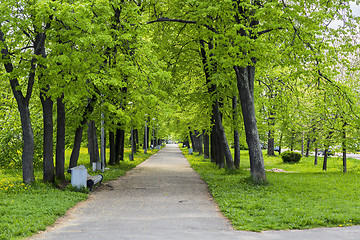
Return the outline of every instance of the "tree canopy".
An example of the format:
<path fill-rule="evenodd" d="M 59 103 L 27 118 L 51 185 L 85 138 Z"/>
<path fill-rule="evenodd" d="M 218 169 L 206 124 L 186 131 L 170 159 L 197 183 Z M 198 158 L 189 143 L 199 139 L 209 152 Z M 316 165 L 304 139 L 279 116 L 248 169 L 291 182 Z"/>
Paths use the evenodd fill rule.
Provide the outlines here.
<path fill-rule="evenodd" d="M 198 136 L 210 134 L 212 154 L 211 158 L 221 166 L 235 168 L 229 146 L 237 141 L 232 139 L 232 130 L 240 130 L 242 146 L 249 149 L 251 173 L 254 182 L 267 182 L 261 147 L 268 139 L 272 139 L 271 146 L 280 145 L 295 149 L 304 138 L 314 148 L 342 145 L 342 149 L 356 149 L 359 118 L 357 77 L 358 73 L 358 44 L 354 36 L 358 36 L 358 19 L 352 12 L 349 1 L 271 1 L 235 0 L 209 1 L 189 0 L 183 1 L 79 0 L 75 1 L 31 0 L 11 0 L 0 3 L 0 37 L 1 61 L 0 74 L 2 90 L 1 143 L 13 149 L 2 153 L 3 159 L 15 155 L 14 161 L 22 166 L 24 183 L 34 182 L 33 163 L 39 159 L 43 161 L 44 180 L 53 182 L 53 129 L 62 129 L 60 119 L 66 119 L 66 131 L 56 133 L 56 138 L 63 135 L 64 146 L 58 148 L 73 147 L 72 164 L 76 164 L 76 148 L 80 146 L 83 128 L 88 121 L 94 121 L 98 129 L 102 120 L 111 140 L 116 134 L 116 146 L 123 146 L 128 129 L 142 130 L 145 119 L 157 134 L 156 139 L 176 138 L 188 142 L 191 132 Z M 239 101 L 239 111 L 233 111 L 232 100 Z M 342 28 L 333 28 L 332 21 L 342 21 Z M 63 104 L 64 112 L 53 108 L 55 101 L 58 107 Z M 43 118 L 43 127 L 34 120 Z M 21 145 L 22 163 L 18 163 Z M 43 144 L 43 149 L 37 149 L 39 144 Z M 2 164 L 10 164 L 8 159 Z"/>

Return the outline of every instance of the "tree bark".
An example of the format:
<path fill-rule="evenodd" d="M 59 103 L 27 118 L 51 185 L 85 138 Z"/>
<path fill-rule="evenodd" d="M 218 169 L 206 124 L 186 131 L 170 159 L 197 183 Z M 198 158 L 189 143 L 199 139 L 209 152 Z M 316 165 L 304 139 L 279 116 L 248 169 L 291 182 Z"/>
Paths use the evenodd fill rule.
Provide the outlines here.
<path fill-rule="evenodd" d="M 120 146 L 119 159 L 120 161 L 124 161 L 124 157 L 125 143 L 125 130 L 121 129 L 120 132 Z"/>
<path fill-rule="evenodd" d="M 324 152 L 323 167 L 322 169 L 325 171 L 327 170 L 327 164 L 328 152 L 328 148 L 325 148 Z"/>
<path fill-rule="evenodd" d="M 133 131 L 135 132 L 133 133 L 134 139 L 134 153 L 136 153 L 138 151 L 139 145 L 138 130 L 139 129 L 134 129 Z"/>
<path fill-rule="evenodd" d="M 121 161 L 119 160 L 123 160 L 123 158 L 121 158 L 122 144 L 123 141 L 122 140 L 123 136 L 120 122 L 118 125 L 118 128 L 116 129 L 115 144 L 115 164 L 117 164 Z"/>
<path fill-rule="evenodd" d="M 147 149 L 150 149 L 150 129 L 148 125 L 147 128 Z M 149 120 L 148 123 L 150 122 Z"/>
<path fill-rule="evenodd" d="M 48 182 L 54 182 L 55 178 L 54 168 L 53 149 L 53 102 L 50 97 L 46 95 L 50 88 L 51 87 L 47 86 L 41 90 L 40 97 L 41 101 L 43 110 L 43 128 L 44 126 L 43 135 L 43 181 Z"/>
<path fill-rule="evenodd" d="M 35 181 L 33 164 L 34 148 L 34 136 L 31 124 L 30 116 L 30 112 L 27 104 L 21 103 L 18 102 L 18 108 L 20 113 L 22 129 L 23 139 L 23 145 L 24 143 L 23 150 L 22 159 L 23 179 L 24 183 L 29 184 Z"/>
<path fill-rule="evenodd" d="M 194 143 L 196 146 L 196 152 L 200 153 L 198 154 L 201 155 L 203 154 L 202 141 L 202 136 L 199 131 L 195 130 L 194 131 Z"/>
<path fill-rule="evenodd" d="M 92 120 L 88 122 L 88 128 L 87 132 L 88 140 L 88 152 L 90 156 L 90 165 L 95 162 L 95 163 L 100 161 L 99 154 L 98 140 L 97 137 L 95 121 Z"/>
<path fill-rule="evenodd" d="M 306 151 L 306 157 L 309 157 L 310 147 L 311 139 L 309 138 L 307 138 Z"/>
<path fill-rule="evenodd" d="M 325 148 L 324 153 L 323 169 L 325 172 L 327 169 L 327 162 L 329 150 L 329 143 L 325 143 L 324 148 Z M 332 131 L 331 130 L 326 138 L 326 140 L 330 141 L 331 138 L 333 133 L 335 132 Z"/>
<path fill-rule="evenodd" d="M 130 161 L 133 161 L 134 159 L 134 155 L 136 152 L 136 135 L 135 137 L 136 132 L 132 127 L 131 130 L 131 135 L 130 140 L 131 146 Z"/>
<path fill-rule="evenodd" d="M 148 149 L 149 149 L 148 141 L 149 137 L 148 139 L 149 135 L 148 136 L 149 132 L 147 124 L 148 125 L 147 119 L 145 122 L 144 131 L 143 146 L 144 151 L 146 148 L 146 152 L 145 152 L 146 154 Z"/>
<path fill-rule="evenodd" d="M 211 122 L 214 123 L 213 130 L 211 137 L 211 156 L 216 158 L 215 160 L 221 168 L 223 164 L 223 156 L 225 156 L 226 164 L 229 169 L 234 169 L 234 164 L 233 160 L 226 137 L 224 129 L 222 124 L 221 115 L 219 109 L 218 101 L 217 100 L 212 103 L 212 111 L 213 113 Z M 202 59 L 203 67 L 207 85 L 208 83 L 208 92 L 212 95 L 216 93 L 216 84 L 211 84 L 211 74 L 212 76 L 211 68 L 216 73 L 217 65 L 216 61 L 213 56 L 211 52 L 209 56 L 209 61 L 208 61 L 206 52 L 205 47 L 205 41 L 200 40 L 200 48 Z M 211 50 L 214 48 L 211 39 L 208 44 L 208 49 Z M 219 157 L 215 156 L 220 153 Z M 220 145 L 220 149 L 214 149 L 219 147 Z M 214 130 L 217 133 L 213 134 Z M 217 138 L 219 143 L 217 145 Z"/>
<path fill-rule="evenodd" d="M 83 131 L 83 125 L 81 125 L 76 129 L 75 134 L 73 148 L 70 158 L 69 169 L 77 166 L 77 164 L 79 156 L 81 144 Z"/>
<path fill-rule="evenodd" d="M 236 169 L 239 169 L 240 163 L 240 147 L 239 134 L 237 126 L 238 122 L 237 120 L 238 116 L 237 107 L 238 103 L 237 98 L 235 95 L 232 100 L 233 113 L 233 117 L 234 139 L 234 165 Z"/>
<path fill-rule="evenodd" d="M 275 146 L 274 141 L 274 128 L 273 130 L 275 123 L 275 119 L 274 114 L 272 110 L 270 110 L 269 115 L 270 115 L 268 119 L 268 123 L 269 129 L 268 134 L 267 155 L 270 156 L 275 156 L 275 152 L 274 150 Z"/>
<path fill-rule="evenodd" d="M 281 154 L 282 146 L 282 141 L 283 135 L 281 131 L 279 142 L 279 156 Z"/>
<path fill-rule="evenodd" d="M 301 150 L 301 155 L 304 156 L 304 132 L 302 135 L 302 139 Z"/>
<path fill-rule="evenodd" d="M 346 153 L 347 155 L 346 140 L 346 130 L 345 128 L 347 124 L 348 123 L 344 122 L 342 132 L 342 137 L 343 139 L 342 144 L 343 158 L 342 156 L 343 164 L 343 172 L 346 173 L 347 171 L 347 158 Z"/>
<path fill-rule="evenodd" d="M 207 131 L 203 130 L 204 151 L 204 159 L 209 159 L 210 157 L 210 152 L 209 139 L 209 135 L 205 132 Z"/>
<path fill-rule="evenodd" d="M 189 131 L 190 139 L 192 148 L 194 152 L 197 152 L 196 146 L 194 142 L 194 137 L 192 131 Z"/>
<path fill-rule="evenodd" d="M 235 169 L 234 164 L 231 152 L 229 147 L 224 128 L 223 127 L 220 113 L 219 106 L 218 102 L 216 100 L 214 104 L 213 103 L 214 112 L 213 110 L 215 121 L 215 125 L 217 129 L 218 137 L 219 140 L 221 145 L 221 148 L 225 157 L 227 169 Z"/>
<path fill-rule="evenodd" d="M 109 165 L 113 165 L 112 166 L 116 164 L 115 159 L 115 135 L 113 131 L 110 131 L 109 134 L 109 140 L 110 152 Z"/>
<path fill-rule="evenodd" d="M 221 153 L 218 149 L 217 139 L 216 134 L 217 136 L 215 125 L 212 126 L 211 136 L 210 134 L 211 142 L 211 162 L 213 162 L 219 165 L 220 165 L 220 162 L 224 159 L 220 157 Z"/>
<path fill-rule="evenodd" d="M 64 97 L 63 93 L 61 97 L 57 99 L 57 125 L 56 146 L 56 175 L 57 179 L 61 179 L 61 180 L 65 179 L 65 173 L 64 175 L 65 169 L 65 113 L 65 105 L 63 101 Z"/>
<path fill-rule="evenodd" d="M 72 168 L 77 166 L 81 144 L 83 131 L 83 128 L 86 123 L 89 116 L 93 111 L 97 99 L 97 95 L 93 95 L 91 99 L 89 99 L 84 111 L 81 122 L 80 123 L 75 132 L 74 143 L 72 152 L 70 158 L 69 168 Z"/>
<path fill-rule="evenodd" d="M 234 66 L 235 71 L 237 79 L 237 84 L 244 121 L 245 130 L 247 143 L 249 148 L 250 165 L 251 173 L 252 178 L 254 182 L 258 183 L 267 182 L 266 176 L 264 162 L 260 144 L 255 114 L 254 95 L 254 88 L 255 66 L 250 66 L 244 67 Z"/>
<path fill-rule="evenodd" d="M 275 148 L 274 139 L 274 131 L 270 130 L 269 129 L 268 134 L 267 155 L 269 156 L 273 156 L 275 155 L 274 146 Z"/>
<path fill-rule="evenodd" d="M 343 148 L 343 154 L 342 158 L 343 162 L 343 172 L 346 173 L 347 171 L 347 155 L 346 157 L 347 152 L 346 148 Z"/>

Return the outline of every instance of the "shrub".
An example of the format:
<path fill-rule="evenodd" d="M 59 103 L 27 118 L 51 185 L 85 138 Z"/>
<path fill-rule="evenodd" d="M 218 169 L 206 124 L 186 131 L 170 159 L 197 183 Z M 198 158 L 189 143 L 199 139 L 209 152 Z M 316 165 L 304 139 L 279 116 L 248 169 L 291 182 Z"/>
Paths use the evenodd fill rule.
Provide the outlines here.
<path fill-rule="evenodd" d="M 300 153 L 295 152 L 288 150 L 289 151 L 284 151 L 286 152 L 281 153 L 281 157 L 284 163 L 295 163 L 299 162 L 302 156 Z"/>

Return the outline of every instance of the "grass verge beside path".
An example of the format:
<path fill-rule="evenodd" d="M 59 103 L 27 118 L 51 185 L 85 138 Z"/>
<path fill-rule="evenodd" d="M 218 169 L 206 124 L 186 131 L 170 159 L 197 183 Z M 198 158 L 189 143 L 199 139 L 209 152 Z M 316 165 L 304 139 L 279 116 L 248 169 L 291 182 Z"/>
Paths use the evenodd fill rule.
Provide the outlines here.
<path fill-rule="evenodd" d="M 83 192 L 73 192 L 69 186 L 61 190 L 51 184 L 46 184 L 41 181 L 42 177 L 42 170 L 36 170 L 36 182 L 30 185 L 26 185 L 22 183 L 22 173 L 21 169 L 11 170 L 0 169 L 0 240 L 19 239 L 30 236 L 39 231 L 44 230 L 55 222 L 57 218 L 64 215 L 68 209 L 74 206 L 79 202 L 87 199 L 88 194 Z M 116 179 L 148 158 L 159 150 L 149 150 L 147 154 L 141 153 L 137 153 L 133 161 L 126 160 L 115 166 L 107 166 L 110 168 L 103 173 L 104 177 L 103 182 Z M 78 164 L 82 164 L 87 167 L 89 174 L 94 175 L 99 173 L 92 173 L 86 148 L 82 148 Z M 69 183 L 72 176 L 66 172 L 66 179 Z M 70 152 L 66 151 L 66 159 L 69 159 Z M 125 157 L 131 151 L 126 151 Z M 64 183 L 58 183 L 58 187 Z M 66 166 L 69 166 L 67 161 Z"/>
<path fill-rule="evenodd" d="M 313 158 L 304 158 L 297 164 L 284 164 L 280 157 L 268 157 L 264 155 L 266 169 L 282 169 L 288 172 L 267 172 L 268 184 L 262 185 L 254 185 L 250 180 L 248 152 L 242 152 L 241 169 L 232 172 L 219 168 L 208 160 L 204 160 L 203 156 L 188 155 L 187 149 L 181 149 L 195 171 L 199 172 L 201 176 L 208 184 L 210 190 L 221 211 L 232 223 L 234 228 L 238 230 L 260 231 L 269 230 L 304 229 L 322 227 L 342 227 L 360 224 L 360 182 L 359 171 L 360 163 L 356 160 L 349 159 L 348 164 L 351 170 L 345 174 L 341 171 L 341 160 L 336 158 L 329 159 L 330 168 L 327 172 L 322 171 L 322 166 L 314 166 Z M 319 158 L 319 165 L 323 159 Z"/>

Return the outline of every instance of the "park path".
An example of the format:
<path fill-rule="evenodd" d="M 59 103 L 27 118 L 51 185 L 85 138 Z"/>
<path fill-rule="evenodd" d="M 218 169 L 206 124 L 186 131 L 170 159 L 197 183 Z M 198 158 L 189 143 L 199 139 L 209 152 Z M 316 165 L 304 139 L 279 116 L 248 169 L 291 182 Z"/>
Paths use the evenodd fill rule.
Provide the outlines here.
<path fill-rule="evenodd" d="M 185 239 L 189 240 L 194 239 L 219 240 L 234 239 L 252 240 L 273 239 L 324 239 L 328 240 L 337 239 L 360 239 L 360 227 L 306 230 L 302 231 L 271 231 L 260 233 L 234 231 L 227 220 L 219 212 L 207 189 L 207 185 L 202 181 L 197 173 L 192 170 L 177 145 L 168 145 L 119 179 L 102 185 L 91 194 L 88 200 L 79 204 L 68 212 L 66 216 L 60 219 L 56 224 L 45 231 L 30 238 L 31 239 L 50 239 L 63 240 L 74 239 L 78 240 L 107 239 L 115 240 L 120 239 L 154 239 L 158 240 L 167 239 Z"/>

